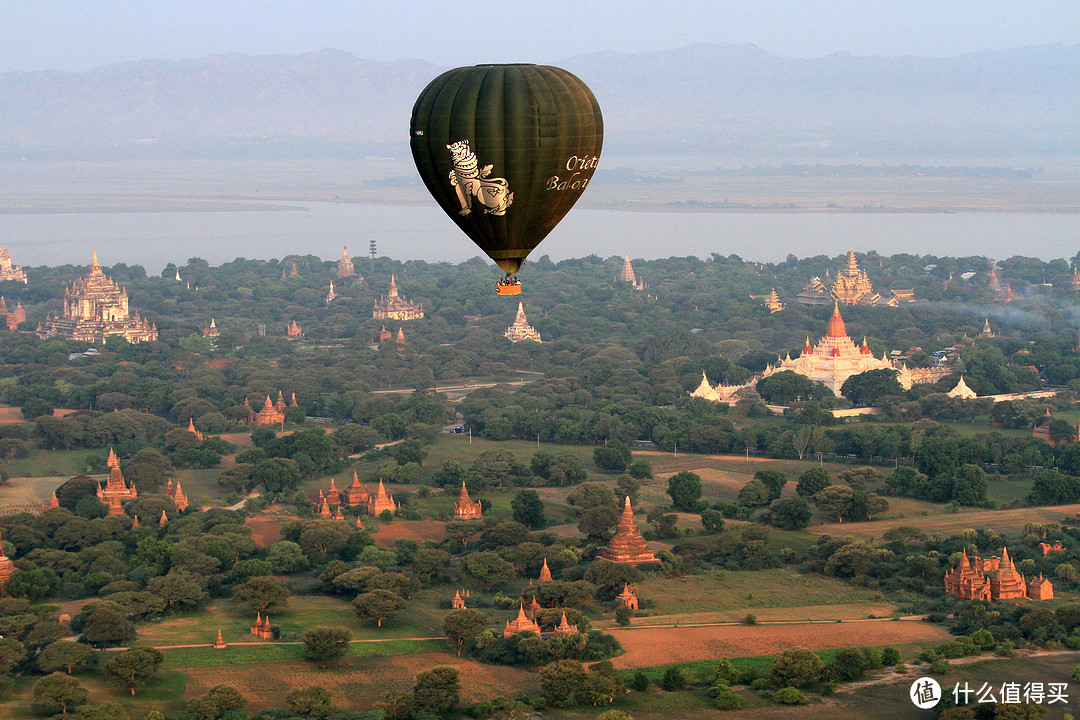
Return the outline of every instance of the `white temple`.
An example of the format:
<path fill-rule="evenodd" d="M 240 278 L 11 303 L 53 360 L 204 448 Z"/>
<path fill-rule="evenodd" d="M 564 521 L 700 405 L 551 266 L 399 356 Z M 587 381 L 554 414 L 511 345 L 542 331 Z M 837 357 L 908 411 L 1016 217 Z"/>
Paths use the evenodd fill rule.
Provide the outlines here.
<path fill-rule="evenodd" d="M 504 335 L 508 340 L 514 343 L 525 340 L 531 340 L 538 343 L 542 342 L 540 334 L 531 326 L 528 323 L 524 312 L 522 303 L 519 300 L 519 304 L 514 322 L 509 326 Z"/>

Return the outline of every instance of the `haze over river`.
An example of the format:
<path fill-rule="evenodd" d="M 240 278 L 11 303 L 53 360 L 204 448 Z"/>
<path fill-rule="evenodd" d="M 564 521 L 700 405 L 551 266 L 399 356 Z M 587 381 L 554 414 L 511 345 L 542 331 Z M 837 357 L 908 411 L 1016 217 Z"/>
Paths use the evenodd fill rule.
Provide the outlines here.
<path fill-rule="evenodd" d="M 71 264 L 86 265 L 95 247 L 104 266 L 120 262 L 143 265 L 149 274 L 158 274 L 167 263 L 185 264 L 188 258 L 199 256 L 215 266 L 238 257 L 266 259 L 310 253 L 327 260 L 339 258 L 344 244 L 353 258 L 367 255 L 369 240 L 376 240 L 379 256 L 458 263 L 482 253 L 435 206 L 296 202 L 287 210 L 162 212 L 119 212 L 0 215 L 0 242 L 11 252 L 14 262 L 26 266 Z M 554 261 L 593 254 L 605 257 L 629 252 L 632 258 L 683 256 L 736 255 L 751 261 L 778 262 L 793 254 L 801 258 L 821 254 L 836 256 L 852 248 L 860 252 L 931 254 L 939 256 L 983 255 L 999 260 L 1018 255 L 1048 259 L 1073 257 L 1080 249 L 1080 214 L 987 212 L 921 213 L 648 212 L 575 208 L 532 254 L 532 260 L 548 254 Z"/>

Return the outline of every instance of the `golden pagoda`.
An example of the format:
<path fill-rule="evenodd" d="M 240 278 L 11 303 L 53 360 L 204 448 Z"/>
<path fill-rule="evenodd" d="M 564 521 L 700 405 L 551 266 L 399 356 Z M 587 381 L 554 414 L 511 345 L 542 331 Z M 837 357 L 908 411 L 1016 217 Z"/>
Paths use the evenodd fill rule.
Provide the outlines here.
<path fill-rule="evenodd" d="M 661 562 L 646 545 L 634 518 L 629 495 L 625 500 L 623 511 L 614 535 L 608 545 L 599 549 L 595 556 L 612 562 L 632 564 L 659 563 Z"/>
<path fill-rule="evenodd" d="M 784 309 L 786 306 L 781 302 L 779 297 L 774 288 L 772 288 L 770 294 L 764 298 L 763 304 L 770 312 L 771 315 Z M 752 298 L 757 300 L 760 296 Z"/>
<path fill-rule="evenodd" d="M 127 290 L 103 274 L 95 249 L 88 275 L 65 289 L 63 311 L 60 317 L 49 315 L 39 326 L 36 332 L 41 339 L 59 335 L 81 341 L 101 343 L 109 336 L 120 336 L 132 343 L 158 340 L 157 326 L 140 317 L 137 312 L 132 316 L 129 311 Z"/>
<path fill-rule="evenodd" d="M 538 343 L 542 342 L 540 334 L 530 325 L 529 325 L 521 302 L 519 300 L 519 304 L 514 322 L 505 331 L 504 335 L 510 342 L 514 343 L 526 340 L 530 340 Z"/>
<path fill-rule="evenodd" d="M 392 274 L 388 294 L 380 299 L 373 308 L 373 319 L 404 321 L 423 318 L 423 311 L 422 304 L 413 304 L 400 296 L 396 283 L 396 278 Z"/>
<path fill-rule="evenodd" d="M 880 295 L 874 292 L 873 288 L 866 272 L 860 269 L 857 264 L 854 251 L 850 250 L 845 268 L 839 272 L 831 290 L 832 296 L 836 301 L 851 305 L 857 304 L 876 305 L 880 303 L 881 299 Z"/>
<path fill-rule="evenodd" d="M 628 253 L 626 253 L 620 275 L 619 279 L 632 285 L 635 290 L 642 291 L 647 288 L 642 278 L 636 277 L 635 273 L 630 260 Z"/>
<path fill-rule="evenodd" d="M 129 484 L 125 479 L 118 465 L 110 468 L 109 476 L 104 488 L 98 485 L 97 495 L 100 501 L 108 505 L 114 497 L 123 502 L 136 499 L 138 495 L 137 490 L 133 484 Z"/>
<path fill-rule="evenodd" d="M 338 278 L 345 278 L 353 276 L 355 273 L 354 265 L 348 255 L 347 246 L 343 246 L 343 255 L 337 265 L 337 270 L 336 274 Z"/>

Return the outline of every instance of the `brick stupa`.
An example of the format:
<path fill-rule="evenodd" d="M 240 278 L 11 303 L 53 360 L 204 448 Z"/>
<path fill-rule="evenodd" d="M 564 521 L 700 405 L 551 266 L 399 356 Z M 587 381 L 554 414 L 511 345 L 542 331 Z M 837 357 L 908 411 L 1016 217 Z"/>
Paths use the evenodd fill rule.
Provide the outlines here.
<path fill-rule="evenodd" d="M 661 563 L 647 546 L 634 518 L 629 495 L 625 500 L 623 512 L 617 526 L 616 531 L 608 545 L 597 550 L 597 557 L 613 562 L 630 564 Z"/>
<path fill-rule="evenodd" d="M 999 568 L 996 575 L 990 581 L 992 600 L 1023 598 L 1027 596 L 1027 587 L 1023 575 L 1016 571 L 1015 566 L 1008 554 L 1007 548 L 1004 547 Z"/>
<path fill-rule="evenodd" d="M 370 494 L 360 482 L 357 474 L 354 470 L 354 474 L 351 485 L 342 492 L 344 503 L 351 506 L 355 506 L 367 504 L 370 499 Z"/>
<path fill-rule="evenodd" d="M 398 508 L 397 504 L 392 497 L 387 494 L 382 479 L 380 479 L 377 493 L 369 499 L 367 510 L 369 516 L 377 517 L 384 511 L 396 512 Z"/>
<path fill-rule="evenodd" d="M 482 509 L 479 502 L 473 502 L 469 495 L 464 481 L 463 480 L 458 500 L 453 504 L 453 515 L 454 519 L 482 519 Z"/>
<path fill-rule="evenodd" d="M 540 635 L 541 631 L 540 627 L 535 620 L 531 619 L 527 616 L 523 605 L 519 605 L 519 614 L 514 621 L 507 621 L 503 634 L 504 638 L 520 633 L 530 631 Z"/>
<path fill-rule="evenodd" d="M 0 539 L 0 596 L 4 595 L 4 589 L 7 582 L 17 570 L 12 560 L 9 559 L 3 549 L 2 539 Z"/>

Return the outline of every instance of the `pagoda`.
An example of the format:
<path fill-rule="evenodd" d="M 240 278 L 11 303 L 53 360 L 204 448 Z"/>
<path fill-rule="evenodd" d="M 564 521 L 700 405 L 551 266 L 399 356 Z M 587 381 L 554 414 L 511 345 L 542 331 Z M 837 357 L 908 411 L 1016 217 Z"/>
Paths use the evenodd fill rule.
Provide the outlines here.
<path fill-rule="evenodd" d="M 1027 598 L 1034 600 L 1048 600 L 1054 598 L 1053 589 L 1051 582 L 1043 577 L 1041 572 L 1038 578 L 1032 580 L 1027 589 Z"/>
<path fill-rule="evenodd" d="M 559 624 L 554 630 L 554 635 L 557 637 L 567 637 L 579 632 L 578 626 L 569 624 L 567 619 L 565 610 L 563 610 L 561 620 Z"/>
<path fill-rule="evenodd" d="M 466 605 L 465 600 L 461 595 L 460 589 L 455 593 L 455 597 L 451 601 L 452 609 L 466 609 Z"/>
<path fill-rule="evenodd" d="M 519 304 L 514 322 L 505 331 L 504 335 L 510 342 L 514 343 L 526 340 L 534 341 L 538 343 L 542 342 L 540 334 L 530 325 L 529 325 L 521 302 L 519 300 Z"/>
<path fill-rule="evenodd" d="M 786 307 L 784 303 L 782 303 L 774 287 L 772 288 L 770 294 L 764 297 L 762 304 L 773 314 L 782 310 Z M 759 299 L 763 296 L 750 296 L 754 299 Z"/>
<path fill-rule="evenodd" d="M 188 506 L 188 500 L 183 490 L 179 481 L 178 480 L 175 488 L 171 493 L 166 493 L 173 500 L 175 508 L 179 512 L 183 512 Z"/>
<path fill-rule="evenodd" d="M 7 582 L 17 570 L 12 560 L 7 557 L 3 547 L 2 539 L 0 539 L 0 597 L 4 594 L 4 589 Z"/>
<path fill-rule="evenodd" d="M 380 299 L 373 308 L 373 319 L 404 321 L 423 318 L 423 311 L 422 304 L 414 304 L 399 295 L 395 276 L 392 274 L 388 294 Z"/>
<path fill-rule="evenodd" d="M 106 461 L 106 466 L 109 468 L 119 468 L 119 460 L 111 446 Z"/>
<path fill-rule="evenodd" d="M 1023 575 L 1016 571 L 1015 566 L 1008 554 L 1006 546 L 1003 551 L 1000 564 L 996 574 L 990 581 L 991 596 L 994 601 L 998 600 L 1022 598 L 1027 597 L 1027 587 Z"/>
<path fill-rule="evenodd" d="M 123 502 L 136 499 L 138 495 L 137 489 L 126 481 L 118 465 L 110 468 L 109 476 L 104 489 L 99 485 L 97 493 L 98 499 L 109 506 L 113 497 L 117 498 L 119 502 Z"/>
<path fill-rule="evenodd" d="M 524 607 L 526 617 L 530 620 L 535 620 L 537 613 L 541 608 L 541 606 L 534 595 L 533 595 L 528 605 Z"/>
<path fill-rule="evenodd" d="M 647 287 L 642 278 L 637 278 L 631 263 L 628 253 L 625 256 L 619 279 L 632 285 L 635 290 L 642 291 Z"/>
<path fill-rule="evenodd" d="M 839 272 L 831 290 L 832 296 L 836 301 L 851 305 L 857 304 L 876 305 L 882 301 L 879 294 L 874 292 L 873 288 L 866 272 L 860 269 L 857 264 L 854 251 L 849 249 L 847 261 L 844 269 Z"/>
<path fill-rule="evenodd" d="M 984 318 L 984 327 L 977 337 L 984 338 L 996 338 L 997 336 L 992 330 L 988 320 L 988 318 Z"/>
<path fill-rule="evenodd" d="M 636 596 L 629 588 L 628 584 L 624 582 L 624 590 L 615 598 L 620 604 L 633 610 L 638 610 L 639 606 L 638 598 Z"/>
<path fill-rule="evenodd" d="M 163 527 L 167 524 L 168 520 L 166 513 L 163 509 L 160 517 L 158 523 L 159 528 Z"/>
<path fill-rule="evenodd" d="M 217 637 L 213 645 L 214 649 L 225 649 L 227 646 L 222 636 L 221 630 L 219 629 Z"/>
<path fill-rule="evenodd" d="M 189 418 L 189 426 L 186 430 L 197 438 L 200 443 L 205 439 L 202 433 L 196 429 L 193 423 L 193 418 Z"/>
<path fill-rule="evenodd" d="M 254 421 L 257 426 L 264 426 L 279 425 L 285 421 L 284 412 L 278 409 L 272 402 L 268 394 L 263 407 L 259 412 L 254 415 Z"/>
<path fill-rule="evenodd" d="M 811 280 L 796 297 L 796 301 L 801 304 L 809 306 L 818 305 L 827 305 L 828 301 L 832 299 L 828 289 L 820 277 L 814 276 Z"/>
<path fill-rule="evenodd" d="M 43 339 L 59 335 L 79 341 L 102 343 L 108 336 L 120 336 L 132 343 L 157 340 L 158 333 L 155 325 L 129 312 L 127 290 L 103 274 L 95 249 L 88 275 L 65 289 L 62 315 L 58 317 L 48 315 L 35 333 Z"/>
<path fill-rule="evenodd" d="M 482 519 L 482 509 L 480 503 L 471 501 L 464 480 L 463 480 L 458 499 L 454 502 L 453 509 L 453 518 L 457 520 Z"/>
<path fill-rule="evenodd" d="M 519 604 L 519 613 L 517 617 L 514 621 L 507 621 L 503 634 L 504 638 L 509 637 L 522 632 L 533 632 L 540 636 L 541 632 L 540 627 L 534 619 L 531 619 L 526 615 L 523 604 Z"/>
<path fill-rule="evenodd" d="M 956 386 L 946 394 L 950 397 L 966 399 L 975 399 L 977 395 L 966 383 L 962 374 Z"/>
<path fill-rule="evenodd" d="M 107 516 L 122 515 L 124 512 L 120 499 L 117 495 L 111 495 L 108 499 L 108 505 Z"/>
<path fill-rule="evenodd" d="M 4 297 L 0 295 L 0 316 L 4 316 L 6 325 L 9 331 L 14 332 L 17 330 L 19 324 L 26 321 L 26 312 L 20 301 L 14 310 L 8 310 Z"/>
<path fill-rule="evenodd" d="M 294 319 L 286 328 L 287 337 L 293 339 L 299 339 L 303 335 L 301 326 Z"/>
<path fill-rule="evenodd" d="M 748 387 L 750 383 L 732 386 L 719 383 L 714 387 L 708 379 L 704 370 L 702 380 L 698 387 L 691 393 L 691 397 L 701 398 L 707 400 L 715 402 L 731 402 L 735 393 Z"/>
<path fill-rule="evenodd" d="M 884 352 L 880 360 L 872 354 L 865 339 L 861 346 L 856 346 L 847 334 L 845 325 L 838 308 L 839 301 L 834 301 L 834 311 L 828 322 L 826 335 L 812 348 L 808 339 L 800 357 L 793 359 L 789 357 L 767 368 L 764 374 L 767 377 L 775 373 L 789 370 L 805 376 L 816 382 L 821 382 L 839 397 L 841 388 L 848 377 L 872 370 L 882 369 L 895 370 Z M 897 379 L 906 390 L 911 387 L 912 377 L 902 369 Z"/>
<path fill-rule="evenodd" d="M 331 280 L 328 294 L 325 298 L 325 302 L 328 307 L 337 296 L 335 291 L 334 286 L 333 280 Z"/>
<path fill-rule="evenodd" d="M 614 535 L 608 545 L 599 549 L 596 556 L 612 562 L 632 564 L 659 563 L 661 562 L 646 545 L 634 518 L 629 495 L 625 500 L 623 511 Z"/>
<path fill-rule="evenodd" d="M 542 567 L 539 574 L 539 584 L 547 581 L 551 581 L 553 577 L 548 565 L 546 557 L 545 556 Z"/>
<path fill-rule="evenodd" d="M 945 592 L 965 600 L 991 600 L 991 594 L 990 581 L 984 575 L 982 570 L 972 567 L 964 547 L 961 559 L 958 566 L 945 575 Z"/>
<path fill-rule="evenodd" d="M 264 620 L 258 612 L 257 618 L 254 624 L 250 628 L 250 634 L 261 639 L 273 639 L 273 633 L 268 615 Z"/>
<path fill-rule="evenodd" d="M 347 246 L 343 246 L 343 257 L 338 261 L 336 274 L 338 278 L 345 278 L 353 276 L 355 273 L 354 265 L 348 255 Z"/>
<path fill-rule="evenodd" d="M 218 328 L 217 328 L 215 319 L 211 317 L 211 321 L 209 325 L 201 330 L 201 336 L 208 338 L 217 338 L 220 334 Z"/>
<path fill-rule="evenodd" d="M 357 474 L 354 470 L 354 476 L 351 485 L 342 492 L 343 502 L 348 505 L 353 506 L 366 505 L 370 499 L 370 495 L 364 486 L 360 482 Z"/>
<path fill-rule="evenodd" d="M 27 285 L 28 279 L 25 272 L 20 266 L 12 264 L 11 256 L 8 250 L 0 244 L 0 281 L 12 280 L 16 281 L 20 281 Z"/>
<path fill-rule="evenodd" d="M 394 514 L 398 509 L 398 506 L 394 499 L 387 494 L 382 479 L 380 479 L 378 489 L 376 495 L 370 497 L 367 506 L 367 515 L 377 517 L 384 511 L 389 511 Z"/>
<path fill-rule="evenodd" d="M 335 479 L 331 477 L 330 485 L 325 494 L 326 500 L 329 503 L 337 505 L 341 504 L 341 492 L 336 488 Z"/>

